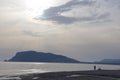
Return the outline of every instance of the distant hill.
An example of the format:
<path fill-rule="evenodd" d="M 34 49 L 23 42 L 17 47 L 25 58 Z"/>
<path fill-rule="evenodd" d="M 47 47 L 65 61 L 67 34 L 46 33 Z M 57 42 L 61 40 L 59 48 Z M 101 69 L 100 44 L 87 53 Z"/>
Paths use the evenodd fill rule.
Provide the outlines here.
<path fill-rule="evenodd" d="M 104 59 L 102 60 L 94 63 L 105 64 L 120 64 L 120 59 Z"/>
<path fill-rule="evenodd" d="M 76 60 L 62 55 L 58 55 L 51 53 L 38 52 L 34 51 L 25 51 L 21 52 L 17 52 L 15 56 L 8 60 L 6 61 L 17 62 L 55 62 L 58 63 L 56 62 L 61 63 L 80 63 L 80 62 Z"/>

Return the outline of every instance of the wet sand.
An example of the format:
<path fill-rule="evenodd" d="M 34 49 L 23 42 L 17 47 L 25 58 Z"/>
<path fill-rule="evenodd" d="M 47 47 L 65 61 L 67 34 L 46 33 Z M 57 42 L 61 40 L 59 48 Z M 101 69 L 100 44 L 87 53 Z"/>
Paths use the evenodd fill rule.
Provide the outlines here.
<path fill-rule="evenodd" d="M 120 70 L 95 70 L 97 71 L 92 70 L 90 71 L 78 71 L 64 72 L 56 72 L 42 73 L 31 74 L 16 76 L 14 76 L 7 79 L 8 78 L 4 79 L 0 79 L 3 80 L 120 80 Z"/>
<path fill-rule="evenodd" d="M 100 70 L 92 71 L 93 70 L 89 71 L 79 71 L 65 72 L 55 72 L 47 73 L 37 74 L 25 75 L 27 76 L 24 75 L 19 77 L 23 80 L 120 80 L 120 70 L 102 70 L 98 71 Z"/>

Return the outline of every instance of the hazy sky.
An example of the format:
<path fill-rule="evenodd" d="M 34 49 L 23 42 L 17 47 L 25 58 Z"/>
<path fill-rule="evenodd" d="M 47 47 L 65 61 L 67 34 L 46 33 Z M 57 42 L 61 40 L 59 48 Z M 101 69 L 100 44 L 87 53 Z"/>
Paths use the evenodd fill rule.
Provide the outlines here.
<path fill-rule="evenodd" d="M 100 60 L 106 58 L 106 59 L 110 58 L 114 59 L 115 58 L 120 58 L 120 0 L 0 0 L 0 60 L 8 59 L 13 56 L 16 52 L 21 51 L 33 50 L 37 51 L 46 52 L 50 52 L 64 55 L 75 58 L 81 61 L 91 61 Z"/>

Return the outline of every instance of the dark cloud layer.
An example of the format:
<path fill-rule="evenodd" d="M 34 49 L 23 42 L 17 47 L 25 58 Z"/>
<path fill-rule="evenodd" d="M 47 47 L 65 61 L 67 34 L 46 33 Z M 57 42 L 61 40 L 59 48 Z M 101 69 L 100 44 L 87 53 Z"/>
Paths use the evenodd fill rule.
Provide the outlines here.
<path fill-rule="evenodd" d="M 83 18 L 78 18 L 70 17 L 62 16 L 61 13 L 66 12 L 71 10 L 76 6 L 80 6 L 78 7 L 83 6 L 90 6 L 94 4 L 95 2 L 96 1 L 86 0 L 81 1 L 77 0 L 72 0 L 68 2 L 67 3 L 60 6 L 55 7 L 51 7 L 45 10 L 43 15 L 37 19 L 44 20 L 46 20 L 55 22 L 65 24 L 73 23 L 74 22 L 83 20 L 81 19 Z"/>
<path fill-rule="evenodd" d="M 78 9 L 78 10 L 82 10 L 84 9 L 80 9 L 78 8 L 85 7 L 96 7 L 97 9 L 97 6 L 95 5 L 97 2 L 98 1 L 90 0 L 81 0 L 83 1 L 76 0 L 72 0 L 70 1 L 65 4 L 59 6 L 53 7 L 51 7 L 45 10 L 42 16 L 41 16 L 35 19 L 39 20 L 43 20 L 55 22 L 61 24 L 70 24 L 76 22 L 100 22 L 109 21 L 108 18 L 110 15 L 109 13 L 97 13 L 94 9 L 94 8 L 92 9 L 95 11 L 92 13 L 89 12 L 91 11 L 86 11 L 86 13 L 90 13 L 90 15 L 88 16 L 81 16 L 81 14 L 78 15 L 81 17 L 73 17 L 75 16 L 71 17 L 61 15 L 62 13 L 70 11 L 76 7 L 77 5 Z"/>

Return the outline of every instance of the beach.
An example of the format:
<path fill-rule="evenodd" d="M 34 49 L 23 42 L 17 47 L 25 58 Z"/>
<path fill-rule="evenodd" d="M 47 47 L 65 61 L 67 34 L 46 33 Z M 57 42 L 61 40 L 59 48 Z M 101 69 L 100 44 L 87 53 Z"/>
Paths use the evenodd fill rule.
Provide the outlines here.
<path fill-rule="evenodd" d="M 94 69 L 94 64 L 71 64 L 55 63 L 30 63 L 20 62 L 22 63 L 14 62 L 15 63 L 11 62 L 1 62 L 0 65 L 0 80 L 116 80 L 120 79 L 120 66 L 118 65 L 103 65 L 99 64 L 101 65 L 95 64 L 95 66 L 98 67 Z"/>
<path fill-rule="evenodd" d="M 3 79 L 0 80 L 120 80 L 120 70 L 90 70 L 88 71 L 76 71 L 62 72 L 55 72 L 41 73 L 28 74 L 24 75 L 12 76 L 7 77 Z"/>

